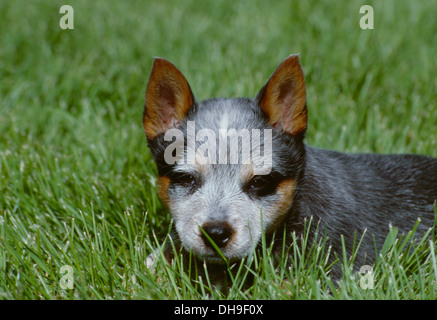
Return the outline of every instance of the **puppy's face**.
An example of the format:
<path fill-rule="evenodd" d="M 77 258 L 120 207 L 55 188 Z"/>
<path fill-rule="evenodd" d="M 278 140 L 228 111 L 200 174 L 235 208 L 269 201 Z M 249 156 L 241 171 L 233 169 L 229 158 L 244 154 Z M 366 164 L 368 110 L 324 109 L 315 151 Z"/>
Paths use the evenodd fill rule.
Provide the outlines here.
<path fill-rule="evenodd" d="M 292 205 L 298 175 L 303 165 L 304 155 L 303 138 L 306 126 L 305 90 L 302 71 L 297 56 L 290 56 L 281 64 L 255 99 L 213 99 L 196 102 L 189 86 L 182 74 L 168 61 L 161 59 L 155 60 L 147 91 L 143 122 L 149 145 L 158 166 L 158 176 L 159 195 L 171 212 L 180 241 L 185 249 L 210 262 L 223 261 L 216 250 L 217 246 L 228 261 L 237 260 L 247 256 L 260 241 L 262 232 L 271 233 L 282 222 Z"/>

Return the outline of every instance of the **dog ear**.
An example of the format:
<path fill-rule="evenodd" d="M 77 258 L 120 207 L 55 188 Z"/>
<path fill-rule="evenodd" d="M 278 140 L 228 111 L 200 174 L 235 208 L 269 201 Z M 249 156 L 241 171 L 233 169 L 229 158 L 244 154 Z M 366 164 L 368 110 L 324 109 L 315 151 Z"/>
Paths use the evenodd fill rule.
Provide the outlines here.
<path fill-rule="evenodd" d="M 161 58 L 155 58 L 146 91 L 145 106 L 143 116 L 143 126 L 148 139 L 152 139 L 169 129 L 178 127 L 188 111 L 191 108 L 195 101 L 193 94 L 187 81 L 183 75 L 173 64 L 166 60 Z"/>
<path fill-rule="evenodd" d="M 256 101 L 267 115 L 271 126 L 278 128 L 292 135 L 296 135 L 306 130 L 307 126 L 307 119 L 306 96 L 304 76 L 302 68 L 300 64 L 298 55 L 290 55 L 276 69 L 266 84 L 260 91 L 256 97 Z"/>

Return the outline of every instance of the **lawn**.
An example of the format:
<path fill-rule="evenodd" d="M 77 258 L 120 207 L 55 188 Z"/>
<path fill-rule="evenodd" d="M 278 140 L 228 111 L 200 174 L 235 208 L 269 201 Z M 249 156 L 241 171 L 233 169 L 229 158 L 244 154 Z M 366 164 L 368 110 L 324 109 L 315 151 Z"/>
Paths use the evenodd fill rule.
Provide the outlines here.
<path fill-rule="evenodd" d="M 303 262 L 275 268 L 268 254 L 270 244 L 264 243 L 262 252 L 241 264 L 230 266 L 237 274 L 228 292 L 217 291 L 207 280 L 190 280 L 179 258 L 170 266 L 160 258 L 152 271 L 145 267 L 146 257 L 162 244 L 171 222 L 170 215 L 157 196 L 155 164 L 147 147 L 141 121 L 147 80 L 154 56 L 166 57 L 183 71 L 198 99 L 223 96 L 254 96 L 278 64 L 291 53 L 299 53 L 306 77 L 309 115 L 308 145 L 348 152 L 415 153 L 437 157 L 437 65 L 434 58 L 437 51 L 435 1 L 320 1 L 161 1 L 71 0 L 68 4 L 74 8 L 74 29 L 60 29 L 62 1 L 15 1 L 0 1 L 0 299 L 375 299 L 437 299 L 436 240 L 420 239 L 415 245 L 407 242 L 414 234 L 401 235 L 392 230 L 378 259 L 372 267 L 374 272 L 374 289 L 362 285 L 361 278 L 350 271 L 351 260 L 339 256 L 345 276 L 339 284 L 329 278 L 321 256 L 314 254 Z M 360 6 L 371 4 L 374 10 L 374 30 L 361 30 Z M 254 285 L 245 288 L 244 279 L 256 274 Z M 305 257 L 304 249 L 294 246 L 292 254 Z M 322 238 L 313 244 L 314 252 L 325 245 Z"/>

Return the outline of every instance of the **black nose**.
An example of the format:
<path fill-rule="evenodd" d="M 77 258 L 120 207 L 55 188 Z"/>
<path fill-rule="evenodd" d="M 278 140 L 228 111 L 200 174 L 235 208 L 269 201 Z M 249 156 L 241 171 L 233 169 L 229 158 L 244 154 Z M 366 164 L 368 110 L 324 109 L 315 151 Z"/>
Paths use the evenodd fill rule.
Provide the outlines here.
<path fill-rule="evenodd" d="M 205 231 L 212 240 L 219 248 L 223 248 L 229 241 L 233 233 L 233 229 L 228 223 L 224 222 L 215 222 L 213 223 L 205 223 L 202 227 L 203 231 Z M 213 246 L 207 237 L 202 233 L 202 238 L 206 246 L 213 248 Z"/>

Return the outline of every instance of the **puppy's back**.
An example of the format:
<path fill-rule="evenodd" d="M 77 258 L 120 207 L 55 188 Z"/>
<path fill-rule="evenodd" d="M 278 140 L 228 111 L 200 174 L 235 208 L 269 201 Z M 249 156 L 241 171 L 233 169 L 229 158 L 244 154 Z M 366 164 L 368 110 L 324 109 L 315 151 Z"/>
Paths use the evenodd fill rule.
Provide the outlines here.
<path fill-rule="evenodd" d="M 378 248 L 382 245 L 388 233 L 390 225 L 396 227 L 402 232 L 408 232 L 413 228 L 418 218 L 422 219 L 417 230 L 419 235 L 429 229 L 434 223 L 433 205 L 437 198 L 437 160 L 429 157 L 416 155 L 393 155 L 347 154 L 314 148 L 306 146 L 306 165 L 296 195 L 294 203 L 296 211 L 293 215 L 302 218 L 312 217 L 321 223 L 322 230 L 326 230 L 335 251 L 341 251 L 340 235 L 345 236 L 347 247 L 353 244 L 354 230 L 359 237 L 366 229 L 366 235 L 362 244 L 362 254 L 372 254 L 374 250 L 374 239 Z"/>

